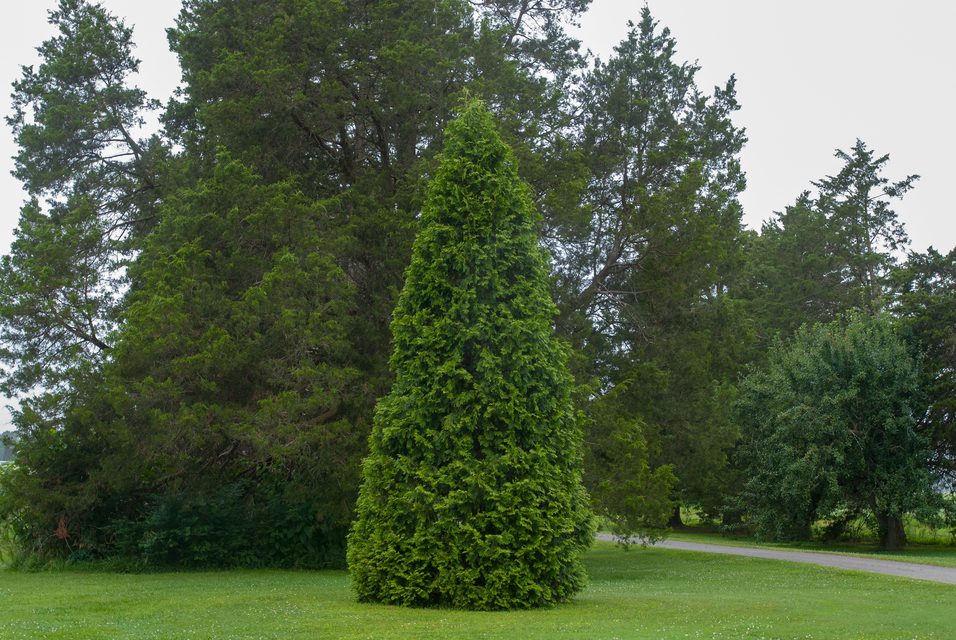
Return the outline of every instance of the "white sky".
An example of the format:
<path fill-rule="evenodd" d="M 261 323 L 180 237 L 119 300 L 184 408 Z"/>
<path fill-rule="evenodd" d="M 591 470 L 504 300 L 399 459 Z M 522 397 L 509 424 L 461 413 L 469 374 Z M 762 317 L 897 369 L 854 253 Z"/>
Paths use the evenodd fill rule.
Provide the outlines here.
<path fill-rule="evenodd" d="M 956 121 L 951 112 L 956 99 L 956 2 L 946 0 L 805 0 L 795 2 L 762 0 L 648 0 L 652 15 L 677 38 L 677 61 L 698 61 L 698 85 L 705 89 L 722 84 L 735 73 L 741 109 L 733 120 L 747 129 L 749 140 L 741 158 L 749 185 L 742 197 L 747 227 L 759 229 L 761 222 L 790 203 L 815 180 L 838 172 L 841 163 L 832 156 L 836 148 L 849 150 L 858 137 L 877 153 L 891 155 L 885 175 L 894 181 L 913 173 L 922 175 L 914 190 L 894 206 L 909 233 L 914 251 L 925 251 L 931 244 L 944 253 L 956 247 L 956 211 L 946 187 L 956 179 Z M 177 62 L 166 46 L 165 29 L 173 25 L 181 0 L 102 0 L 103 6 L 135 27 L 134 37 L 142 63 L 137 85 L 164 102 L 179 81 Z M 57 0 L 8 3 L 0 29 L 0 83 L 9 83 L 19 77 L 19 64 L 37 64 L 34 48 L 54 33 L 45 18 Z M 643 1 L 594 0 L 578 35 L 586 46 L 606 60 L 627 32 L 627 19 L 638 21 Z M 24 197 L 18 182 L 9 175 L 16 150 L 8 127 L 0 124 L 0 254 L 8 251 Z M 9 114 L 9 100 L 0 101 L 0 113 Z M 0 414 L 0 432 L 8 420 Z"/>
<path fill-rule="evenodd" d="M 924 252 L 930 244 L 944 253 L 956 247 L 956 209 L 948 189 L 956 177 L 956 119 L 951 112 L 956 96 L 956 2 L 949 0 L 802 0 L 798 3 L 770 0 L 648 0 L 652 16 L 676 38 L 678 61 L 698 61 L 698 85 L 704 89 L 723 84 L 731 74 L 736 75 L 739 110 L 733 122 L 746 128 L 749 141 L 740 158 L 749 184 L 741 198 L 747 226 L 759 230 L 761 222 L 790 203 L 815 180 L 838 172 L 842 163 L 832 155 L 837 148 L 849 151 L 858 137 L 879 155 L 890 154 L 884 175 L 894 182 L 912 173 L 922 176 L 912 191 L 892 206 L 906 226 L 914 250 Z M 581 40 L 605 60 L 627 33 L 627 19 L 637 20 L 644 2 L 621 0 L 595 0 L 582 21 Z"/>

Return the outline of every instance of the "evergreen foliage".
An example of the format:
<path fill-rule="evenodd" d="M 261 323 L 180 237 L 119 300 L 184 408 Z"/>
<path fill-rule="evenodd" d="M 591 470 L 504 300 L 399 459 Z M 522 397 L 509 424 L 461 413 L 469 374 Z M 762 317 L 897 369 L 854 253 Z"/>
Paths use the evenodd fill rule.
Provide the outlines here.
<path fill-rule="evenodd" d="M 677 60 L 677 42 L 646 8 L 608 61 L 596 60 L 577 87 L 583 120 L 573 136 L 587 167 L 587 186 L 581 193 L 581 212 L 561 225 L 560 260 L 554 271 L 556 298 L 562 313 L 557 327 L 581 355 L 575 373 L 584 384 L 596 378 L 601 392 L 622 388 L 601 401 L 605 407 L 581 409 L 602 416 L 586 439 L 598 450 L 615 450 L 613 432 L 640 424 L 650 469 L 669 467 L 678 480 L 674 495 L 663 496 L 652 482 L 645 495 L 699 505 L 707 500 L 716 512 L 721 501 L 707 498 L 713 487 L 723 483 L 728 455 L 738 432 L 728 418 L 734 382 L 748 356 L 751 329 L 739 306 L 724 295 L 741 261 L 741 207 L 737 197 L 746 184 L 737 157 L 747 137 L 731 120 L 737 105 L 734 77 L 708 97 L 696 83 L 697 66 Z M 615 487 L 620 493 L 613 501 L 619 505 L 632 500 L 633 487 L 625 488 L 604 465 L 590 465 L 588 485 Z M 659 512 L 658 504 L 647 503 L 646 515 Z M 655 530 L 667 524 L 641 518 Z M 605 421 L 617 415 L 618 425 Z"/>
<path fill-rule="evenodd" d="M 189 497 L 182 493 L 168 492 L 149 498 L 136 518 L 114 520 L 107 528 L 111 537 L 109 545 L 103 548 L 102 555 L 140 558 L 144 564 L 156 568 L 239 567 L 291 567 L 307 569 L 342 568 L 345 550 L 341 527 L 316 527 L 316 512 L 322 506 L 303 502 L 291 502 L 282 495 L 282 485 L 258 489 L 254 504 L 248 500 L 249 488 L 241 483 L 229 483 L 202 495 Z"/>
<path fill-rule="evenodd" d="M 851 306 L 851 286 L 844 281 L 845 253 L 833 231 L 833 225 L 808 192 L 803 192 L 794 203 L 764 223 L 759 236 L 752 239 L 746 277 L 750 286 L 742 295 L 748 299 L 750 313 L 758 325 L 758 336 L 769 344 L 778 332 L 785 337 L 792 336 L 799 327 L 817 322 L 831 322 Z"/>
<path fill-rule="evenodd" d="M 884 303 L 882 297 L 888 292 L 887 279 L 892 268 L 896 263 L 895 253 L 901 251 L 910 243 L 904 228 L 889 205 L 891 199 L 902 199 L 920 177 L 914 174 L 894 183 L 882 175 L 889 158 L 888 154 L 878 157 L 858 138 L 849 153 L 837 149 L 835 156 L 845 163 L 837 176 L 829 176 L 813 184 L 821 191 L 818 205 L 826 214 L 843 250 L 845 279 L 852 289 L 854 297 L 853 306 L 878 314 Z"/>
<path fill-rule="evenodd" d="M 745 180 L 737 159 L 746 134 L 731 121 L 738 108 L 733 77 L 708 95 L 696 85 L 697 64 L 679 63 L 676 42 L 645 8 L 608 61 L 593 59 L 566 33 L 591 0 L 186 0 L 168 42 L 179 59 L 184 87 L 165 106 L 162 131 L 146 140 L 134 138 L 147 113 L 160 105 L 134 86 L 133 31 L 92 0 L 61 0 L 49 15 L 56 32 L 13 85 L 13 110 L 7 119 L 19 147 L 15 174 L 28 192 L 11 252 L 0 261 L 0 391 L 20 401 L 14 415 L 17 462 L 0 477 L 0 514 L 26 549 L 46 555 L 139 553 L 165 562 L 321 565 L 341 556 L 355 509 L 375 404 L 393 385 L 419 408 L 405 413 L 398 398 L 382 400 L 361 527 L 369 527 L 385 487 L 417 487 L 387 494 L 406 529 L 393 549 L 383 537 L 362 544 L 368 599 L 504 607 L 563 600 L 581 583 L 573 556 L 586 541 L 578 435 L 570 423 L 563 354 L 550 338 L 547 323 L 567 346 L 577 427 L 585 435 L 584 475 L 592 509 L 616 524 L 618 534 L 664 536 L 678 502 L 695 505 L 709 518 L 739 519 L 739 512 L 727 507 L 746 479 L 729 461 L 739 426 L 731 418 L 739 373 L 747 360 L 763 363 L 770 340 L 856 307 L 901 318 L 925 355 L 914 431 L 931 439 L 934 468 L 953 481 L 953 255 L 915 255 L 898 271 L 892 254 L 907 244 L 890 205 L 917 177 L 891 182 L 882 176 L 886 161 L 858 142 L 822 181 L 757 234 L 742 230 L 739 199 Z M 423 214 L 426 187 L 437 172 L 446 129 L 465 91 L 493 113 L 500 141 L 465 150 L 466 124 L 441 170 L 446 179 L 467 159 L 502 162 L 489 194 L 500 192 L 515 208 L 483 196 L 486 205 L 457 227 L 438 214 L 466 192 L 460 181 L 432 187 L 432 202 Z M 520 509 L 464 514 L 492 491 L 531 492 L 546 502 L 549 522 L 529 547 L 479 532 L 503 530 Z M 432 532 L 446 532 L 448 554 L 492 544 L 503 553 L 549 550 L 458 577 L 424 553 Z M 388 364 L 392 352 L 390 326 L 403 278 L 423 223 L 440 220 L 420 237 L 421 250 L 434 252 L 410 270 L 400 319 L 394 320 L 400 362 Z M 471 442 L 469 467 L 439 466 L 428 433 L 443 433 L 444 452 Z M 252 543 L 295 532 L 315 548 L 270 555 Z M 376 554 L 394 549 L 396 571 L 451 580 L 416 592 Z M 442 490 L 442 521 L 415 500 Z M 542 291 L 548 270 L 534 245 L 554 256 L 549 285 L 554 309 Z M 557 467 L 509 485 L 498 475 Z M 538 569 L 527 581 L 508 571 L 524 561 Z M 527 251 L 526 257 L 504 263 L 503 248 Z M 446 254 L 435 248 L 439 239 L 460 243 Z M 476 574 L 495 576 L 497 592 Z M 499 226 L 479 234 L 480 219 Z M 529 222 L 530 210 L 542 213 L 541 224 Z M 439 301 L 455 313 L 439 317 Z"/>
<path fill-rule="evenodd" d="M 589 545 L 592 529 L 586 494 L 581 484 L 582 442 L 574 419 L 564 347 L 553 337 L 549 321 L 556 311 L 548 293 L 547 255 L 537 246 L 537 219 L 508 147 L 501 141 L 485 108 L 475 101 L 448 128 L 438 170 L 423 208 L 422 226 L 392 324 L 395 351 L 390 362 L 396 377 L 393 389 L 378 405 L 348 555 L 354 587 L 362 600 L 414 605 L 447 605 L 464 608 L 493 609 L 536 606 L 565 600 L 582 588 L 585 578 L 578 555 Z"/>
<path fill-rule="evenodd" d="M 147 446 L 138 460 L 160 476 L 193 476 L 192 484 L 216 468 L 213 477 L 242 463 L 313 464 L 341 447 L 332 444 L 354 439 L 341 419 L 353 397 L 356 372 L 349 365 L 350 354 L 345 339 L 353 289 L 331 258 L 334 248 L 321 234 L 327 223 L 323 204 L 309 201 L 288 181 L 268 184 L 225 152 L 217 159 L 214 174 L 195 189 L 181 190 L 168 204 L 163 220 L 131 271 L 139 285 L 132 295 L 109 374 L 110 400 L 117 434 Z"/>
<path fill-rule="evenodd" d="M 307 201 L 290 181 L 265 185 L 251 170 L 222 152 L 215 163 L 213 175 L 194 189 L 182 189 L 164 204 L 162 220 L 129 272 L 137 285 L 129 295 L 110 362 L 87 374 L 88 385 L 79 402 L 59 407 L 64 419 L 58 428 L 21 428 L 17 469 L 3 478 L 0 513 L 17 520 L 29 547 L 39 551 L 75 546 L 107 552 L 111 535 L 102 528 L 115 518 L 137 518 L 143 501 L 154 502 L 156 493 L 182 494 L 199 503 L 223 486 L 241 482 L 246 494 L 233 508 L 276 494 L 293 504 L 311 503 L 312 525 L 344 540 L 358 483 L 358 461 L 367 431 L 343 418 L 366 403 L 345 343 L 352 289 L 331 258 L 333 246 L 321 236 L 327 214 L 321 203 Z M 41 422 L 27 411 L 17 421 L 27 425 Z"/>
<path fill-rule="evenodd" d="M 747 299 L 760 337 L 769 342 L 778 334 L 789 338 L 802 324 L 833 321 L 846 311 L 855 307 L 876 315 L 883 310 L 891 287 L 891 273 L 896 264 L 896 254 L 910 242 L 890 203 L 894 199 L 901 199 L 913 186 L 919 176 L 913 175 L 894 183 L 882 175 L 890 156 L 878 157 L 858 139 L 850 154 L 839 149 L 835 155 L 845 163 L 839 173 L 812 184 L 820 191 L 816 197 L 805 191 L 793 204 L 764 224 L 761 234 L 752 243 L 746 278 L 749 286 L 739 295 Z"/>
<path fill-rule="evenodd" d="M 666 524 L 678 504 L 672 499 L 677 481 L 672 465 L 661 465 L 652 469 L 650 462 L 651 452 L 645 434 L 651 431 L 646 424 L 631 414 L 618 396 L 627 393 L 629 385 L 637 380 L 627 380 L 605 395 L 586 404 L 588 410 L 579 413 L 578 420 L 588 427 L 584 483 L 590 495 L 594 511 L 611 524 L 612 531 L 620 545 L 628 546 L 636 536 L 644 543 L 663 539 L 667 534 Z"/>
<path fill-rule="evenodd" d="M 4 328 L 0 361 L 6 366 L 0 377 L 0 389 L 9 396 L 23 395 L 22 405 L 43 420 L 58 419 L 58 407 L 82 387 L 88 367 L 101 365 L 112 345 L 110 333 L 115 328 L 125 265 L 156 218 L 156 200 L 163 187 L 162 164 L 169 158 L 157 137 L 138 141 L 134 136 L 147 111 L 158 107 L 142 90 L 130 86 L 131 76 L 138 72 L 139 62 L 133 55 L 132 30 L 99 5 L 80 0 L 61 0 L 48 17 L 57 34 L 37 48 L 43 62 L 36 68 L 22 67 L 22 77 L 13 84 L 13 114 L 6 119 L 21 150 L 15 158 L 15 174 L 31 198 L 23 207 L 11 252 L 0 261 L 0 316 Z"/>

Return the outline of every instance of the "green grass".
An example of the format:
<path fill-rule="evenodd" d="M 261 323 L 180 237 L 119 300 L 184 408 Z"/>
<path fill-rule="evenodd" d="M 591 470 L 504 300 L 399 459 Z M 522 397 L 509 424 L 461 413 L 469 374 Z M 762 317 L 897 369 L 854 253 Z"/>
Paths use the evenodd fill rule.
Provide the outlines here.
<path fill-rule="evenodd" d="M 650 548 L 622 552 L 610 543 L 598 543 L 585 559 L 592 585 L 572 603 L 542 610 L 483 613 L 437 609 L 415 610 L 357 603 L 349 589 L 346 572 L 244 571 L 140 575 L 0 572 L 0 638 L 217 638 L 442 638 L 561 638 L 565 639 L 662 638 L 956 638 L 956 586 L 775 561 Z"/>

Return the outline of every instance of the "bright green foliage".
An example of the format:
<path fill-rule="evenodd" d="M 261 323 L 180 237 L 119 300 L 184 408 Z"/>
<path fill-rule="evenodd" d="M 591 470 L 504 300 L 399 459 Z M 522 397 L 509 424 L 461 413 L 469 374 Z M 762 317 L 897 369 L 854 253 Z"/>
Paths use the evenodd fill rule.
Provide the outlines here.
<path fill-rule="evenodd" d="M 892 550 L 906 543 L 901 521 L 905 513 L 932 514 L 934 477 L 927 468 L 931 454 L 926 438 L 914 432 L 919 398 L 920 366 L 889 320 L 850 315 L 845 321 L 800 328 L 791 344 L 778 344 L 771 351 L 766 372 L 754 371 L 742 383 L 736 413 L 743 433 L 739 453 L 750 474 L 743 497 L 759 536 L 777 538 L 806 536 L 810 523 L 820 519 L 836 519 L 868 509 L 877 520 L 882 544 Z"/>
<path fill-rule="evenodd" d="M 507 146 L 500 141 L 488 112 L 475 102 L 447 130 L 444 150 L 422 214 L 422 227 L 393 320 L 395 385 L 378 406 L 358 504 L 358 519 L 349 538 L 348 558 L 354 586 L 361 600 L 417 605 L 443 605 L 479 609 L 526 607 L 566 600 L 582 588 L 585 578 L 578 555 L 590 544 L 592 525 L 581 477 L 581 437 L 574 420 L 564 350 L 551 333 L 550 320 L 555 311 L 547 290 L 547 257 L 537 245 L 536 218 Z"/>

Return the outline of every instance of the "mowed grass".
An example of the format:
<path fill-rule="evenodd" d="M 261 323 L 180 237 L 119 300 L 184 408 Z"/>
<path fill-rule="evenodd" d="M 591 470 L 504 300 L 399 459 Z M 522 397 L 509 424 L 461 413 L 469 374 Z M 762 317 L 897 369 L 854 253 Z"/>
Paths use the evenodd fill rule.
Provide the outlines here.
<path fill-rule="evenodd" d="M 314 639 L 357 638 L 565 638 L 569 639 L 658 638 L 956 638 L 956 586 L 775 561 L 648 548 L 622 552 L 610 543 L 598 543 L 585 557 L 592 585 L 572 603 L 541 610 L 501 612 L 466 612 L 443 609 L 418 610 L 356 603 L 345 572 L 232 571 L 225 572 L 131 575 L 60 572 L 35 574 L 0 572 L 0 638 L 307 638 Z"/>

